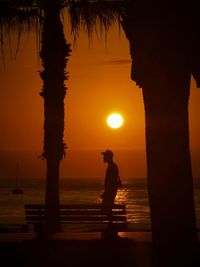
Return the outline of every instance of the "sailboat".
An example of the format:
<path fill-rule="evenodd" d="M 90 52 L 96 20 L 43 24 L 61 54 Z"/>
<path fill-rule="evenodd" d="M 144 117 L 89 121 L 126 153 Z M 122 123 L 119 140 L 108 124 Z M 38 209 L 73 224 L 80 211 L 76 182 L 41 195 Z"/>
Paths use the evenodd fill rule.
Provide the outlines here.
<path fill-rule="evenodd" d="M 16 184 L 14 188 L 12 190 L 12 194 L 23 194 L 23 190 L 19 187 L 19 165 L 17 162 L 16 167 Z"/>

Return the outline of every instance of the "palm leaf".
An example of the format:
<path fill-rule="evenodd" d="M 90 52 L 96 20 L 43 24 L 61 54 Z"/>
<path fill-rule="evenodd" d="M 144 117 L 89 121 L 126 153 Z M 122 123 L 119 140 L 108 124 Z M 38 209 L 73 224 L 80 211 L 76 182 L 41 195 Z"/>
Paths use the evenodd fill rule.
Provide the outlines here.
<path fill-rule="evenodd" d="M 18 42 L 15 53 L 15 57 L 17 55 L 20 43 L 21 32 L 27 32 L 34 31 L 36 34 L 38 52 L 40 48 L 41 35 L 46 8 L 57 8 L 60 12 L 65 9 L 70 17 L 71 27 L 71 32 L 74 36 L 75 42 L 81 27 L 88 33 L 89 39 L 95 31 L 95 33 L 100 31 L 101 35 L 103 31 L 106 33 L 109 27 L 116 22 L 120 23 L 121 16 L 124 12 L 124 7 L 128 0 L 9 0 L 11 1 L 4 0 L 0 0 L 0 40 L 4 63 L 5 65 L 4 54 L 4 37 L 9 35 L 9 40 L 12 39 L 10 34 L 13 31 L 17 32 L 18 38 Z"/>
<path fill-rule="evenodd" d="M 40 25 L 41 19 L 45 16 L 44 11 L 47 5 L 52 6 L 48 4 L 52 2 L 53 7 L 57 6 L 59 10 L 67 9 L 68 13 L 70 17 L 71 25 L 71 33 L 77 34 L 81 26 L 86 30 L 89 36 L 99 28 L 101 32 L 103 29 L 106 30 L 115 22 L 120 20 L 120 17 L 124 10 L 125 3 L 128 1 L 124 0 L 111 0 L 113 1 L 105 0 L 12 0 L 8 1 L 4 0 L 0 0 L 0 23 L 2 26 L 0 30 L 1 37 L 4 33 L 3 28 L 8 33 L 8 28 L 19 31 L 18 30 L 19 27 L 22 32 L 22 30 L 29 31 L 32 29 L 38 29 L 38 22 Z"/>
<path fill-rule="evenodd" d="M 90 36 L 100 28 L 101 33 L 103 30 L 107 31 L 110 26 L 115 22 L 119 22 L 124 9 L 125 1 L 121 0 L 106 1 L 98 0 L 94 1 L 88 0 L 81 0 L 77 1 L 73 1 L 69 4 L 68 9 L 69 14 L 71 23 L 71 30 L 73 34 L 77 35 L 79 31 L 81 26 L 86 30 L 89 36 Z"/>

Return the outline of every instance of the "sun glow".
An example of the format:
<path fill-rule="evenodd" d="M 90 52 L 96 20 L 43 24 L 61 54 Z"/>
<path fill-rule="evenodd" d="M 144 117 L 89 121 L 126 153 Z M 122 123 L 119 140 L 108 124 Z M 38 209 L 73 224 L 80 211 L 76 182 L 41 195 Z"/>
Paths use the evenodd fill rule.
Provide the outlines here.
<path fill-rule="evenodd" d="M 110 114 L 107 118 L 107 123 L 109 127 L 114 128 L 115 128 L 115 129 L 120 127 L 122 126 L 124 121 L 122 116 L 118 113 L 114 113 Z"/>

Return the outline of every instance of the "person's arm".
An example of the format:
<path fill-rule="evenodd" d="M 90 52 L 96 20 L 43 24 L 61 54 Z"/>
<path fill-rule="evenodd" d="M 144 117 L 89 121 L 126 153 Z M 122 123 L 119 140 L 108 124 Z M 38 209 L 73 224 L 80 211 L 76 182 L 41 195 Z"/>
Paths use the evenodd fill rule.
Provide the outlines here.
<path fill-rule="evenodd" d="M 118 176 L 118 180 L 117 184 L 118 188 L 122 186 L 122 184 L 120 176 Z"/>

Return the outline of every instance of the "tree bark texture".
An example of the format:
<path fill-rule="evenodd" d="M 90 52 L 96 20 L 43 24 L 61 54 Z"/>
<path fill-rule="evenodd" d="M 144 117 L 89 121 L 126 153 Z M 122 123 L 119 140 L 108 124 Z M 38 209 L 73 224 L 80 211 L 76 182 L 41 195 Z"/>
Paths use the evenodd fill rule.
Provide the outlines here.
<path fill-rule="evenodd" d="M 67 89 L 64 82 L 67 78 L 66 72 L 65 70 L 69 55 L 71 51 L 70 45 L 66 43 L 63 31 L 63 26 L 60 20 L 59 8 L 51 4 L 57 1 L 52 1 L 47 5 L 46 9 L 42 35 L 42 46 L 40 54 L 44 70 L 41 73 L 41 77 L 43 81 L 43 88 L 41 94 L 44 99 L 44 115 L 45 119 L 44 124 L 44 151 L 43 155 L 47 163 L 46 186 L 46 193 L 45 200 L 46 208 L 45 231 L 50 232 L 56 232 L 61 231 L 61 227 L 59 217 L 59 175 L 60 162 L 64 155 L 66 146 L 63 141 L 64 127 L 64 99 Z"/>
<path fill-rule="evenodd" d="M 191 44 L 191 40 L 187 38 L 180 22 L 180 18 L 177 18 L 178 23 L 163 10 L 153 9 L 150 4 L 148 10 L 134 6 L 134 10 L 130 8 L 123 20 L 122 25 L 130 45 L 130 51 L 132 59 L 132 64 L 131 77 L 143 91 L 143 96 L 145 109 L 146 129 L 147 176 L 153 239 L 154 244 L 185 244 L 189 246 L 197 242 L 197 237 L 195 211 L 193 195 L 193 181 L 191 165 L 189 141 L 188 108 L 188 104 L 190 92 L 190 79 L 192 71 L 190 53 L 189 48 Z"/>

